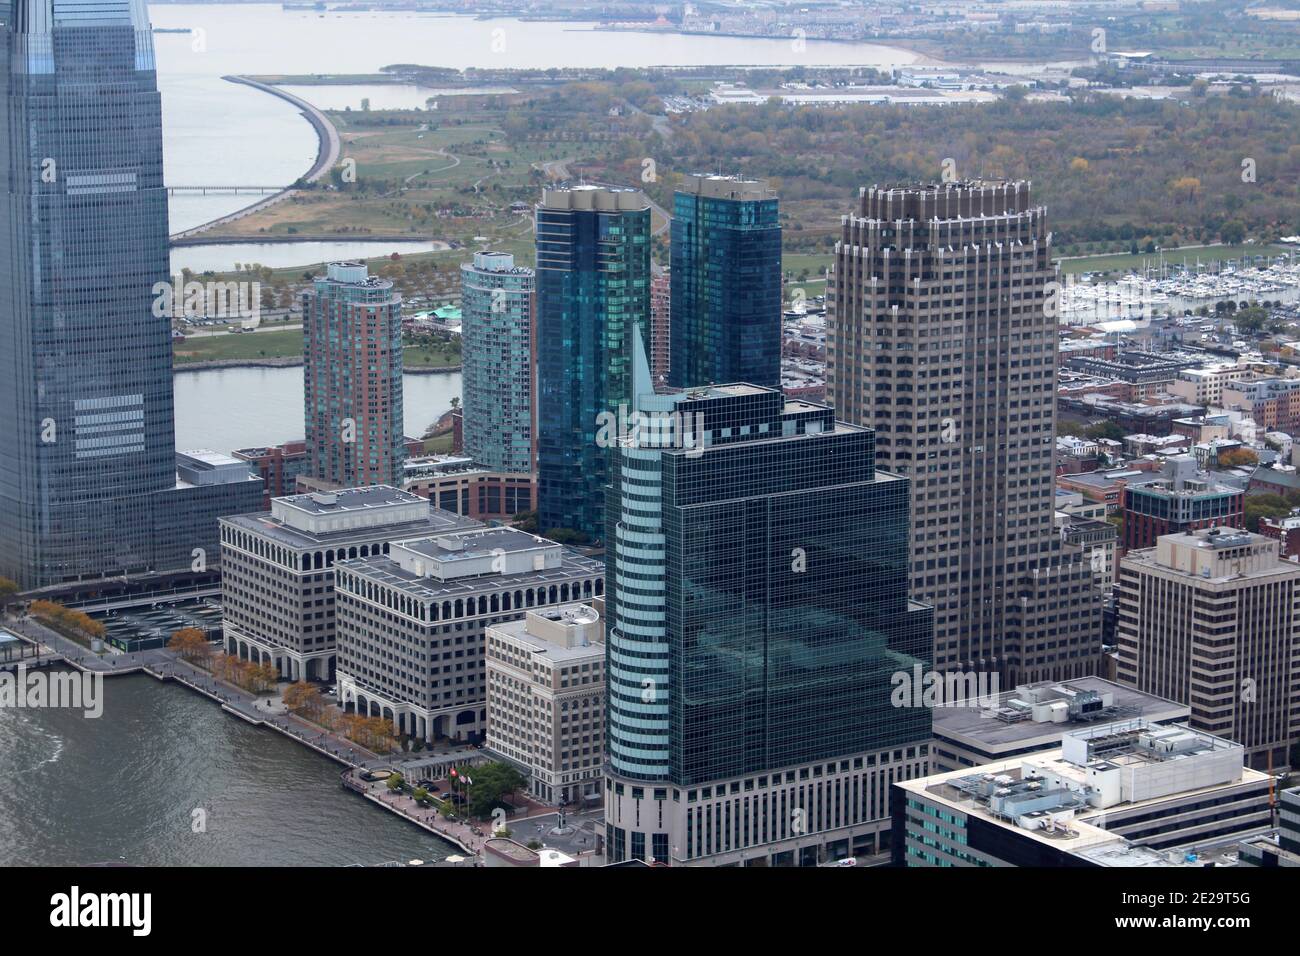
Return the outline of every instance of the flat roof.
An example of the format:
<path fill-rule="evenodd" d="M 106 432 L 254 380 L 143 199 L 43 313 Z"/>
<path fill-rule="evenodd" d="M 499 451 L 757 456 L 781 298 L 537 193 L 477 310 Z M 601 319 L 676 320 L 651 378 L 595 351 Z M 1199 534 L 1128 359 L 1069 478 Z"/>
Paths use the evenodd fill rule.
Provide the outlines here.
<path fill-rule="evenodd" d="M 561 547 L 558 543 L 536 535 L 513 528 L 497 527 L 480 530 L 464 529 L 471 533 L 454 535 L 455 539 L 470 545 L 456 551 L 440 546 L 441 537 L 428 537 L 417 540 L 403 540 L 399 543 L 407 550 L 445 562 L 475 559 L 501 552 L 514 552 L 545 548 Z"/>
<path fill-rule="evenodd" d="M 452 531 L 483 527 L 481 522 L 430 506 L 427 516 L 417 521 L 348 528 L 332 531 L 313 533 L 287 525 L 273 518 L 270 511 L 225 517 L 218 520 L 254 533 L 278 544 L 297 549 L 310 549 L 349 541 L 396 540 L 442 534 Z"/>
<path fill-rule="evenodd" d="M 604 577 L 604 563 L 587 557 L 562 546 L 560 567 L 509 574 L 498 574 L 456 578 L 444 581 L 408 572 L 387 556 L 351 559 L 337 563 L 336 567 L 345 568 L 375 583 L 393 588 L 421 600 L 440 600 L 474 594 L 488 594 L 536 584 L 556 584 L 592 576 Z"/>
<path fill-rule="evenodd" d="M 374 485 L 362 487 L 341 489 L 327 492 L 310 492 L 280 497 L 275 499 L 293 507 L 316 514 L 339 513 L 396 504 L 409 504 L 424 500 L 418 495 L 386 485 Z"/>
<path fill-rule="evenodd" d="M 997 698 L 999 707 L 1022 695 L 1024 687 L 1041 688 L 1062 687 L 1071 690 L 1113 694 L 1113 712 L 1123 712 L 1121 717 L 1113 716 L 1092 721 L 1036 722 L 1030 720 L 1008 723 L 993 717 L 977 703 L 971 706 L 937 707 L 933 709 L 933 733 L 936 739 L 947 740 L 964 747 L 990 754 L 1011 750 L 1023 752 L 1037 744 L 1044 750 L 1058 748 L 1063 733 L 1087 724 L 1109 723 L 1127 716 L 1139 716 L 1153 723 L 1187 719 L 1190 714 L 1190 707 L 1096 676 L 1089 676 L 1065 681 L 1036 683 L 1000 693 Z"/>

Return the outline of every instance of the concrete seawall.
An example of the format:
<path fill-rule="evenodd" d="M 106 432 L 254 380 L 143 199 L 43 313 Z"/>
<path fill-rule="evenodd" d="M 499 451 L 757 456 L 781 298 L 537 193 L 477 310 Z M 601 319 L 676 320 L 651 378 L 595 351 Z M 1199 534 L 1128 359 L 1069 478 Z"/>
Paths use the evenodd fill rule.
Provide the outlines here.
<path fill-rule="evenodd" d="M 318 137 L 318 149 L 315 161 L 308 171 L 299 181 L 309 183 L 319 181 L 337 162 L 341 151 L 340 140 L 336 129 L 323 112 L 305 100 L 277 87 L 241 76 L 227 75 L 223 80 L 249 86 L 277 97 L 297 107 L 316 132 Z M 175 234 L 171 237 L 173 241 L 195 237 L 216 226 L 232 222 L 282 201 L 296 191 L 293 184 L 280 191 L 245 208 Z"/>

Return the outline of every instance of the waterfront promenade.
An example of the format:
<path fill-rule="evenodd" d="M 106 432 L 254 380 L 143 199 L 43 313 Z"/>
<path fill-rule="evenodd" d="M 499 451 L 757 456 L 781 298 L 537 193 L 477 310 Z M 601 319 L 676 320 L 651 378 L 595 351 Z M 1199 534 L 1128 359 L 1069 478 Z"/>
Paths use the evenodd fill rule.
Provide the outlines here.
<path fill-rule="evenodd" d="M 60 659 L 75 670 L 107 677 L 143 673 L 162 681 L 174 681 L 218 703 L 222 710 L 251 724 L 275 730 L 345 767 L 340 784 L 388 811 L 460 848 L 466 854 L 478 854 L 487 833 L 475 834 L 469 824 L 446 821 L 434 811 L 419 807 L 411 797 L 388 792 L 385 782 L 365 783 L 359 775 L 368 770 L 395 770 L 411 781 L 447 767 L 486 760 L 482 751 L 468 746 L 380 755 L 287 711 L 279 692 L 253 694 L 183 660 L 173 650 L 157 649 L 134 653 L 98 654 L 28 617 L 3 619 L 5 628 L 35 644 L 43 660 Z"/>

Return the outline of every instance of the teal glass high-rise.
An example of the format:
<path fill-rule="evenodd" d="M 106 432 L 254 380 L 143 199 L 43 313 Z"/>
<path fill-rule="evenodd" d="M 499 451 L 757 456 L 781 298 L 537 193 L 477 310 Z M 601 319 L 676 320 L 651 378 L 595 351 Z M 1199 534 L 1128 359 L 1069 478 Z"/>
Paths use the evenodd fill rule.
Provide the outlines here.
<path fill-rule="evenodd" d="M 481 252 L 461 267 L 463 434 L 464 453 L 485 469 L 509 473 L 533 473 L 535 468 L 534 387 L 534 342 L 535 274 L 532 269 L 516 266 L 511 253 Z"/>
<path fill-rule="evenodd" d="M 633 857 L 668 862 L 806 863 L 822 856 L 877 847 L 889 825 L 884 795 L 888 781 L 924 772 L 932 715 L 924 706 L 899 706 L 892 693 L 898 676 L 929 666 L 933 612 L 908 600 L 909 479 L 875 470 L 873 430 L 838 422 L 828 407 L 784 399 L 780 391 L 741 383 L 654 394 L 644 355 L 639 357 L 636 430 L 620 443 L 615 481 L 609 489 L 606 593 L 608 665 L 606 828 L 611 861 Z"/>
<path fill-rule="evenodd" d="M 546 190 L 536 210 L 536 232 L 539 530 L 573 529 L 593 540 L 604 540 L 604 489 L 610 479 L 611 446 L 599 440 L 604 414 L 630 413 L 632 398 L 632 338 L 640 334 L 647 349 L 649 344 L 651 215 L 648 200 L 639 190 L 584 186 Z"/>
<path fill-rule="evenodd" d="M 688 175 L 675 194 L 671 235 L 671 351 L 669 384 L 681 388 L 743 381 L 770 388 L 780 388 L 782 331 L 781 235 L 776 194 L 762 181 L 712 175 Z"/>

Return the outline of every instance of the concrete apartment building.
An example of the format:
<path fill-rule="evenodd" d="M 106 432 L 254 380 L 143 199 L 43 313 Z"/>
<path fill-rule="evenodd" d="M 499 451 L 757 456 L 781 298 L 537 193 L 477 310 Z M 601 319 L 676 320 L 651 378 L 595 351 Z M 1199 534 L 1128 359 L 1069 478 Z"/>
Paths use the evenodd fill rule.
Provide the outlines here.
<path fill-rule="evenodd" d="M 391 281 L 370 275 L 364 262 L 329 262 L 326 275 L 315 280 L 311 291 L 303 294 L 304 364 L 304 417 L 311 476 L 327 487 L 347 488 L 378 484 L 393 485 L 400 479 L 400 463 L 406 456 L 403 427 L 401 298 Z"/>
<path fill-rule="evenodd" d="M 1268 431 L 1281 431 L 1294 435 L 1300 428 L 1300 379 L 1269 377 L 1258 377 L 1231 382 L 1223 387 L 1222 406 L 1226 410 L 1243 412 Z"/>
<path fill-rule="evenodd" d="M 223 633 L 226 652 L 246 660 L 274 662 L 285 679 L 329 681 L 333 678 L 336 653 L 335 634 L 335 567 L 342 560 L 386 553 L 392 540 L 474 527 L 477 523 L 431 508 L 426 499 L 385 485 L 274 498 L 269 511 L 221 518 Z"/>
<path fill-rule="evenodd" d="M 1190 404 L 1211 407 L 1222 407 L 1224 386 L 1240 380 L 1250 374 L 1248 369 L 1237 365 L 1224 365 L 1185 369 L 1179 371 L 1176 379 L 1166 387 L 1168 392 L 1181 398 Z"/>
<path fill-rule="evenodd" d="M 386 552 L 344 561 L 336 569 L 339 658 L 337 674 L 339 701 L 362 713 L 391 719 L 397 731 L 429 741 L 446 736 L 460 740 L 481 735 L 486 725 L 485 633 L 488 627 L 523 618 L 529 610 L 588 601 L 604 593 L 604 565 L 546 539 L 511 528 L 477 528 L 395 541 Z"/>
<path fill-rule="evenodd" d="M 1130 553 L 1121 562 L 1117 594 L 1118 679 L 1145 692 L 1190 705 L 1192 727 L 1242 743 L 1253 768 L 1285 768 L 1290 748 L 1300 735 L 1300 565 L 1280 559 L 1277 541 L 1247 532 L 1212 529 L 1160 537 L 1155 548 Z"/>
<path fill-rule="evenodd" d="M 919 867 L 1109 867 L 1190 865 L 1186 846 L 1268 830 L 1271 777 L 1244 766 L 1244 749 L 1234 742 L 1176 725 L 1164 726 L 1137 719 L 1063 733 L 1058 749 L 896 783 L 891 801 L 894 823 L 893 863 Z"/>
<path fill-rule="evenodd" d="M 530 777 L 529 791 L 537 800 L 558 804 L 582 803 L 600 796 L 604 749 L 605 655 L 604 626 L 596 610 L 582 603 L 528 611 L 524 619 L 499 623 L 486 628 L 487 717 L 486 748 L 521 767 Z"/>
<path fill-rule="evenodd" d="M 935 666 L 942 670 L 997 670 L 1010 682 L 1083 676 L 1097 670 L 1101 641 L 1101 608 L 1089 565 L 1077 555 L 1066 555 L 1054 526 L 1054 471 L 1058 322 L 1045 306 L 1049 283 L 1056 277 L 1046 213 L 1027 182 L 965 182 L 863 189 L 858 207 L 844 218 L 827 295 L 827 397 L 840 419 L 874 428 L 879 468 L 912 478 L 911 597 L 935 608 Z"/>

